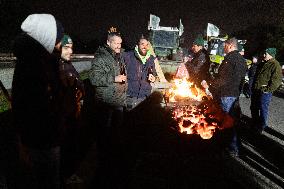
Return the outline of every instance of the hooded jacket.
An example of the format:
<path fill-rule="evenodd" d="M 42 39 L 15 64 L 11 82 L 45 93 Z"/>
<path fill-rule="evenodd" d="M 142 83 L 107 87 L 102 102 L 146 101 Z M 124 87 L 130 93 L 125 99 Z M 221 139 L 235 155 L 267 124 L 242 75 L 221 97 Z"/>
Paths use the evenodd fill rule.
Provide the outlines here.
<path fill-rule="evenodd" d="M 40 149 L 46 149 L 59 145 L 60 129 L 58 125 L 59 120 L 57 99 L 58 87 L 58 58 L 51 53 L 54 49 L 56 37 L 56 21 L 52 15 L 42 14 L 36 14 L 34 15 L 30 15 L 22 24 L 23 33 L 17 36 L 13 47 L 13 51 L 17 59 L 13 77 L 12 90 L 12 109 L 15 123 L 24 144 L 30 147 Z"/>

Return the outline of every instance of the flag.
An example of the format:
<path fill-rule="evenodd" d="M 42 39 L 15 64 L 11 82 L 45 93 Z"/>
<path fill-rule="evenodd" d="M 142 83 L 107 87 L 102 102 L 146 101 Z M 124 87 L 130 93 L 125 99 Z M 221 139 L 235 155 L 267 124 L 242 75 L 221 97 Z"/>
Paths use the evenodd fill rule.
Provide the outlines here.
<path fill-rule="evenodd" d="M 179 31 L 179 36 L 181 36 L 182 35 L 184 31 L 184 27 L 181 21 L 181 20 L 180 18 Z"/>
<path fill-rule="evenodd" d="M 160 18 L 157 16 L 150 14 L 150 21 L 148 26 L 148 30 L 153 29 L 158 29 L 159 27 Z"/>
<path fill-rule="evenodd" d="M 210 23 L 208 23 L 207 30 L 207 36 L 213 36 L 218 37 L 219 35 L 219 28 L 216 26 Z"/>

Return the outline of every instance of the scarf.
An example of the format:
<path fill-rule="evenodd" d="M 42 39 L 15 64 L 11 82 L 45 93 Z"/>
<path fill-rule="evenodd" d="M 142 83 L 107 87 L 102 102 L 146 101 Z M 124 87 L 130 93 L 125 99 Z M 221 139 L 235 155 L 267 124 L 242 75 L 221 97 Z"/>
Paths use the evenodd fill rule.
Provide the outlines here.
<path fill-rule="evenodd" d="M 145 56 L 143 56 L 139 53 L 138 46 L 137 47 L 136 45 L 135 50 L 137 53 L 139 57 L 143 64 L 145 64 L 147 60 L 148 60 L 151 55 L 150 51 L 148 50 Z"/>

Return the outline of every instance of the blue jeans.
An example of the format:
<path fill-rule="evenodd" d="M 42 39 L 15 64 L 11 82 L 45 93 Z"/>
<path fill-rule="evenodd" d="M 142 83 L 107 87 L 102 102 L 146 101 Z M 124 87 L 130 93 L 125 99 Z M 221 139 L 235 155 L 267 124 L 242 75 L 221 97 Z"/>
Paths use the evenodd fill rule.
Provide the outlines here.
<path fill-rule="evenodd" d="M 257 129 L 262 130 L 268 126 L 269 107 L 272 97 L 272 93 L 264 93 L 260 91 L 253 91 L 251 99 L 251 113 L 253 121 L 256 125 Z"/>
<path fill-rule="evenodd" d="M 224 112 L 228 113 L 231 116 L 235 119 L 237 118 L 237 113 L 235 108 L 234 107 L 235 104 L 237 100 L 237 97 L 221 97 L 220 100 L 220 104 Z M 237 133 L 236 129 L 235 124 L 232 129 L 232 137 L 229 146 L 229 150 L 232 151 L 237 152 L 238 154 L 239 148 L 239 140 L 237 134 Z"/>

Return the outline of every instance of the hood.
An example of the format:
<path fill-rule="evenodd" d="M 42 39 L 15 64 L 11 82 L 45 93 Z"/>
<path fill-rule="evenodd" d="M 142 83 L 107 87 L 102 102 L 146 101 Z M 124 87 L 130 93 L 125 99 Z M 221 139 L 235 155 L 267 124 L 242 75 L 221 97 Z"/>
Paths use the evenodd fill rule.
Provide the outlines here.
<path fill-rule="evenodd" d="M 52 53 L 55 46 L 56 39 L 57 33 L 56 22 L 55 17 L 49 14 L 32 14 L 27 17 L 24 21 L 21 26 L 21 29 L 30 36 L 37 41 L 50 53 Z"/>

